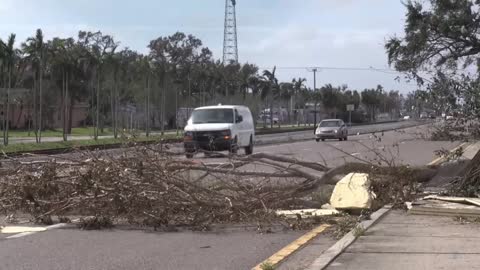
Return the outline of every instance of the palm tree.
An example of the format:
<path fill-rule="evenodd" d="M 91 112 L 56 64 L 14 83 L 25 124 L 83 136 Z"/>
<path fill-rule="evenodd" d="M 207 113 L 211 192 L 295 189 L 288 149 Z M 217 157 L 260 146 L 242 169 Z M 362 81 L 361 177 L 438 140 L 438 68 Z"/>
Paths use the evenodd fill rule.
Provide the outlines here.
<path fill-rule="evenodd" d="M 291 123 L 292 107 L 292 98 L 294 94 L 294 90 L 293 85 L 292 83 L 287 82 L 285 83 L 280 83 L 280 90 L 279 94 L 280 100 L 284 102 L 285 107 L 289 109 L 287 109 L 288 117 L 288 122 Z"/>
<path fill-rule="evenodd" d="M 5 101 L 6 107 L 5 105 L 4 120 L 4 132 L 3 137 L 4 141 L 4 145 L 8 145 L 8 134 L 9 130 L 10 112 L 10 90 L 12 86 L 12 72 L 15 64 L 16 52 L 14 48 L 15 39 L 16 35 L 15 34 L 11 34 L 8 39 L 6 46 L 4 47 L 5 57 L 7 67 L 7 71 L 8 83 L 6 91 Z"/>
<path fill-rule="evenodd" d="M 243 100 L 245 100 L 248 92 L 252 83 L 256 78 L 257 73 L 258 71 L 258 67 L 252 64 L 248 64 L 243 65 L 240 70 L 239 73 L 239 78 L 240 90 L 242 94 Z"/>
<path fill-rule="evenodd" d="M 3 89 L 6 89 L 5 74 L 5 67 L 7 63 L 6 58 L 6 45 L 0 38 L 0 86 L 3 82 Z M 2 112 L 2 129 L 5 134 L 5 129 L 6 115 L 5 110 L 6 112 L 6 101 L 4 98 L 3 102 L 2 107 L 3 114 Z M 2 97 L 7 94 L 2 91 Z"/>
<path fill-rule="evenodd" d="M 68 98 L 69 78 L 69 65 L 71 62 L 71 58 L 69 59 L 69 52 L 67 51 L 66 44 L 67 40 L 56 38 L 50 42 L 48 47 L 51 61 L 50 60 L 51 68 L 51 76 L 53 80 L 57 74 L 61 76 L 61 104 L 62 132 L 63 141 L 67 141 L 67 115 L 68 107 L 67 102 Z"/>
<path fill-rule="evenodd" d="M 306 80 L 305 78 L 297 78 L 299 79 L 294 78 L 292 81 L 293 87 L 293 93 L 291 101 L 291 110 L 294 106 L 296 109 L 297 97 L 301 92 L 304 87 L 304 82 L 305 84 Z M 304 101 L 304 110 L 306 105 Z M 296 116 L 294 120 L 298 120 Z"/>
<path fill-rule="evenodd" d="M 35 37 L 31 37 L 27 39 L 26 43 L 22 44 L 22 50 L 26 53 L 31 65 L 34 72 L 34 118 L 35 128 L 36 142 L 40 144 L 41 140 L 42 125 L 43 101 L 42 97 L 43 95 L 42 91 L 43 83 L 43 70 L 45 63 L 45 47 L 43 33 L 41 29 L 37 29 Z M 39 108 L 38 115 L 37 114 L 37 103 L 36 99 L 37 95 L 37 87 L 39 92 L 38 94 L 39 100 L 38 104 Z"/>
<path fill-rule="evenodd" d="M 148 56 L 143 56 L 140 60 L 140 69 L 144 79 L 145 83 L 144 89 L 145 93 L 145 132 L 147 137 L 149 137 L 150 133 L 150 94 L 151 96 L 150 89 L 152 72 L 152 68 L 150 60 Z"/>
<path fill-rule="evenodd" d="M 275 66 L 272 71 L 264 70 L 263 75 L 263 85 L 262 89 L 261 98 L 264 99 L 267 97 L 269 97 L 270 116 L 270 120 L 271 128 L 273 128 L 273 104 L 276 96 L 279 94 L 280 88 L 278 80 L 275 75 L 276 70 Z"/>

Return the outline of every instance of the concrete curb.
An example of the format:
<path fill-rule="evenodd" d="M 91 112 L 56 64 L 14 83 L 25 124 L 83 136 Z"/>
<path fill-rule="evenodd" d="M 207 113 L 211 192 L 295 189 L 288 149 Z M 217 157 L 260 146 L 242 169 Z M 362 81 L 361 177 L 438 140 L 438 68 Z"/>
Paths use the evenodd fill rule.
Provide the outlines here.
<path fill-rule="evenodd" d="M 304 270 L 320 270 L 324 269 L 335 259 L 349 246 L 358 238 L 355 235 L 355 228 L 341 239 L 334 244 L 334 245 L 324 252 L 308 267 Z M 356 228 L 361 228 L 367 230 L 372 226 L 382 217 L 389 211 L 391 210 L 391 206 L 384 206 L 384 207 L 375 212 L 371 215 L 371 219 L 363 221 L 359 224 L 358 224 Z"/>
<path fill-rule="evenodd" d="M 453 153 L 459 149 L 462 148 L 465 150 L 463 151 L 467 150 L 467 148 L 473 145 L 474 144 L 472 144 L 465 142 L 454 148 L 449 151 L 451 153 Z M 431 162 L 427 164 L 428 166 L 437 165 L 438 165 L 446 161 L 446 157 L 442 157 L 444 156 L 437 158 Z"/>

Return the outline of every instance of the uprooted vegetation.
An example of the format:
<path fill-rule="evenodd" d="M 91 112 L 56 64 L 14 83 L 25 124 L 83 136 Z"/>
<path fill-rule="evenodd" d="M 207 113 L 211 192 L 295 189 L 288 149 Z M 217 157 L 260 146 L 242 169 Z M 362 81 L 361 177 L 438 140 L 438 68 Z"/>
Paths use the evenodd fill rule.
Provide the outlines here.
<path fill-rule="evenodd" d="M 457 119 L 444 121 L 433 126 L 430 139 L 434 141 L 451 141 L 472 140 L 476 140 L 480 138 L 480 124 L 476 118 L 471 119 L 465 118 L 459 118 Z"/>
<path fill-rule="evenodd" d="M 476 117 L 472 116 L 473 117 L 464 117 L 449 121 L 445 121 L 435 126 L 431 136 L 432 140 L 468 141 L 477 141 L 480 137 L 480 123 Z M 468 164 L 453 180 L 450 184 L 447 192 L 449 195 L 469 197 L 480 197 L 480 152 L 478 152 Z M 463 155 L 465 149 L 462 147 L 458 147 L 455 151 L 439 150 L 436 154 L 442 157 L 447 161 L 456 160 Z"/>
<path fill-rule="evenodd" d="M 378 206 L 388 203 L 402 205 L 418 187 L 417 183 L 427 181 L 436 171 L 435 167 L 416 167 L 383 165 L 361 162 L 352 162 L 332 168 L 319 163 L 262 153 L 258 153 L 247 157 L 231 156 L 227 163 L 205 164 L 183 159 L 164 151 L 156 151 L 146 147 L 129 148 L 128 154 L 114 157 L 89 153 L 89 158 L 79 161 L 56 160 L 25 162 L 11 159 L 3 162 L 0 172 L 0 211 L 7 213 L 29 213 L 36 221 L 51 220 L 51 216 L 78 216 L 91 217 L 81 224 L 86 228 L 97 228 L 99 223 L 111 226 L 111 220 L 150 226 L 162 229 L 174 226 L 205 227 L 211 224 L 238 222 L 271 222 L 280 219 L 275 216 L 274 210 L 320 207 L 321 203 L 315 201 L 311 196 L 325 185 L 333 185 L 343 176 L 351 172 L 369 173 L 373 182 L 372 189 L 377 195 Z M 295 225 L 287 224 L 291 228 L 301 228 L 298 219 Z"/>

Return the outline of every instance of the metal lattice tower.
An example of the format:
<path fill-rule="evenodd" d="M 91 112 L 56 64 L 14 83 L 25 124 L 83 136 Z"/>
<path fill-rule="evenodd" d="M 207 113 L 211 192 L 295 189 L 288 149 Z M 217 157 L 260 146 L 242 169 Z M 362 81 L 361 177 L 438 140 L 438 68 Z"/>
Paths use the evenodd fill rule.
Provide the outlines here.
<path fill-rule="evenodd" d="M 236 4 L 236 0 L 225 0 L 225 16 L 224 33 L 223 56 L 223 63 L 228 64 L 232 62 L 238 63 L 238 49 L 237 38 L 236 15 L 236 10 L 235 12 Z"/>

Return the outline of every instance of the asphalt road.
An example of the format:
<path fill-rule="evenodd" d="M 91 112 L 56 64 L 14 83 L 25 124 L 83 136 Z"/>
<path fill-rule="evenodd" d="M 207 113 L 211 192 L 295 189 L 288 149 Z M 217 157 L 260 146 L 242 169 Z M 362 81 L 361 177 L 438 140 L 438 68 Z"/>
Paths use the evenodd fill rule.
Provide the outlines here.
<path fill-rule="evenodd" d="M 302 131 L 288 132 L 276 134 L 272 134 L 264 135 L 257 136 L 257 143 L 263 144 L 261 143 L 279 142 L 287 140 L 300 140 L 304 139 L 313 138 L 313 125 L 311 131 Z M 400 122 L 380 123 L 376 124 L 357 126 L 350 128 L 350 134 L 357 134 L 357 131 L 361 133 L 366 131 L 371 132 L 377 130 L 397 128 L 409 126 L 416 123 L 415 121 L 404 121 Z M 10 144 L 27 143 L 35 143 L 35 137 L 13 137 L 9 139 Z M 59 142 L 63 141 L 62 137 L 42 137 L 42 142 Z M 68 140 L 90 140 L 94 138 L 91 136 L 68 136 Z M 99 136 L 100 139 L 114 138 L 110 135 L 105 136 Z M 151 135 L 160 135 L 159 133 L 155 133 Z"/>
<path fill-rule="evenodd" d="M 72 228 L 52 230 L 14 239 L 6 239 L 6 234 L 0 235 L 0 269 L 10 270 L 27 269 L 43 270 L 96 269 L 108 270 L 112 269 L 164 269 L 168 270 L 191 269 L 206 270 L 219 269 L 249 269 L 265 259 L 304 233 L 299 231 L 279 231 L 269 234 L 259 234 L 253 227 L 249 230 L 228 228 L 211 232 L 157 232 L 138 230 L 120 229 L 101 231 L 83 231 Z M 313 140 L 272 145 L 258 146 L 255 151 L 260 151 L 326 163 L 331 167 L 350 160 L 364 159 L 374 162 L 379 153 L 385 156 L 385 160 L 403 164 L 420 165 L 426 164 L 435 158 L 434 151 L 442 148 L 449 149 L 459 144 L 455 142 L 432 142 L 421 139 L 427 131 L 425 126 L 396 131 L 390 131 L 383 134 L 351 136 L 347 142 L 331 141 L 317 143 Z M 222 162 L 223 158 L 205 158 L 200 155 L 195 159 L 205 162 Z M 306 261 L 302 259 L 293 260 L 293 270 L 298 261 Z M 314 256 L 315 252 L 310 252 L 308 256 Z"/>

